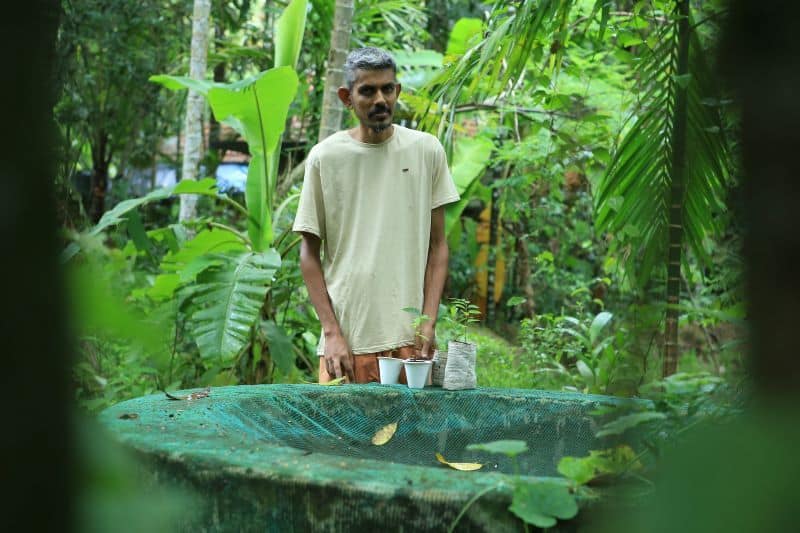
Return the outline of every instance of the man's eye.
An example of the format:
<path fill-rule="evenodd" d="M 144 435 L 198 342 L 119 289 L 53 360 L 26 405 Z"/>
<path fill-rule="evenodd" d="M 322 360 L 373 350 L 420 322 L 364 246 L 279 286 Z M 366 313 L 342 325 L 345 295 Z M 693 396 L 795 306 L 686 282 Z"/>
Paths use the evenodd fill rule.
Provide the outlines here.
<path fill-rule="evenodd" d="M 393 93 L 395 88 L 394 85 L 388 85 L 383 87 L 383 92 L 389 94 Z"/>

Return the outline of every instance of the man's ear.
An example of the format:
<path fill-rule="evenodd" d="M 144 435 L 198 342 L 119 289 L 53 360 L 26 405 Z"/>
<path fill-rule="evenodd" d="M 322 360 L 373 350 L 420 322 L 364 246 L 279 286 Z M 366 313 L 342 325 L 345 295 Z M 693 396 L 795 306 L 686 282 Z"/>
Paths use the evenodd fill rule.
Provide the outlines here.
<path fill-rule="evenodd" d="M 340 100 L 344 105 L 345 107 L 350 108 L 352 104 L 351 105 L 350 90 L 346 87 L 339 87 L 337 93 Z"/>
<path fill-rule="evenodd" d="M 396 86 L 396 97 L 399 97 L 401 91 L 402 85 L 399 83 L 397 83 Z"/>

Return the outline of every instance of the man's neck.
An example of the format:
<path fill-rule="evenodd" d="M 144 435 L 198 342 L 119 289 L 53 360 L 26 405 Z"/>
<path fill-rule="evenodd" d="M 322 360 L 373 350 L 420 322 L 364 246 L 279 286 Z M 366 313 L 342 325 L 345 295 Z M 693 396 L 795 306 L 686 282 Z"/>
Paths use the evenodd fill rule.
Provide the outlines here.
<path fill-rule="evenodd" d="M 379 132 L 377 132 L 370 128 L 363 125 L 360 125 L 352 129 L 348 132 L 352 138 L 360 142 L 371 144 L 376 144 L 384 142 L 392 136 L 394 128 L 394 124 Z"/>

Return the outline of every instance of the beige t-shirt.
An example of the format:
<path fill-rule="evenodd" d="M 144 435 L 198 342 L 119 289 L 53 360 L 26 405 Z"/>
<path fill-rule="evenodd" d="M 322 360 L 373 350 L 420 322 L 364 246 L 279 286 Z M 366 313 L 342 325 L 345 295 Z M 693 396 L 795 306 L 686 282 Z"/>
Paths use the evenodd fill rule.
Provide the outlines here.
<path fill-rule="evenodd" d="M 459 196 L 449 172 L 444 150 L 437 138 L 429 134 L 394 125 L 392 136 L 380 144 L 366 144 L 353 139 L 347 131 L 340 131 L 313 147 L 307 158 L 304 182 L 293 230 L 315 234 L 322 239 L 323 271 L 335 315 L 353 354 L 372 353 L 414 343 L 413 317 L 401 309 L 410 307 L 422 309 L 424 281 L 430 237 L 431 209 L 459 200 Z M 317 354 L 324 354 L 324 336 L 321 336 Z"/>

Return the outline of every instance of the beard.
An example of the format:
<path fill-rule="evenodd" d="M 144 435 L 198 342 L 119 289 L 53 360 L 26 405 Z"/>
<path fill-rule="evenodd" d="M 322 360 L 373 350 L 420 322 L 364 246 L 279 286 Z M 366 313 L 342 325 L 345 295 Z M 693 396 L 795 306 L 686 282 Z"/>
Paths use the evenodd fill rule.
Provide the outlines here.
<path fill-rule="evenodd" d="M 391 122 L 384 124 L 374 124 L 369 126 L 370 129 L 376 133 L 380 133 L 384 131 L 391 126 Z"/>
<path fill-rule="evenodd" d="M 387 107 L 382 106 L 373 110 L 369 113 L 367 118 L 371 120 L 376 115 L 384 112 L 387 116 L 384 122 L 379 122 L 368 124 L 369 128 L 376 133 L 380 133 L 384 131 L 391 126 L 392 122 L 392 117 L 393 115 L 392 110 Z"/>

